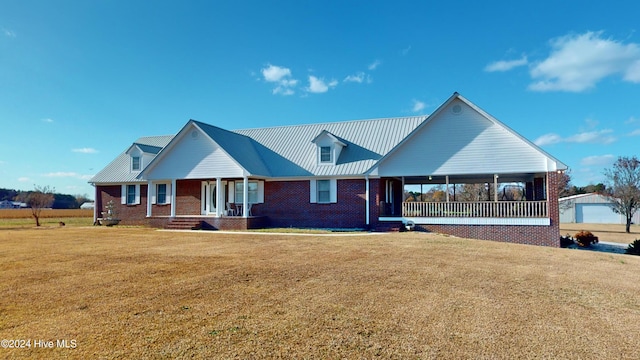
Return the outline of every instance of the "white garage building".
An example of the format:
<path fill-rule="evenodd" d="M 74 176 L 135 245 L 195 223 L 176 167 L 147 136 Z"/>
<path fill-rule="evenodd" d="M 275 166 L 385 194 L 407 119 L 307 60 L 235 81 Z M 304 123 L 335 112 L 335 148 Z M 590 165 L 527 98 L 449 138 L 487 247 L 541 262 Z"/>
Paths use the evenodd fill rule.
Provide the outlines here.
<path fill-rule="evenodd" d="M 559 199 L 560 223 L 591 223 L 614 224 L 625 224 L 625 216 L 615 213 L 610 206 L 611 201 L 605 196 L 593 192 L 588 194 L 582 194 L 561 198 Z M 631 221 L 636 224 L 640 223 L 640 212 L 637 212 Z"/>

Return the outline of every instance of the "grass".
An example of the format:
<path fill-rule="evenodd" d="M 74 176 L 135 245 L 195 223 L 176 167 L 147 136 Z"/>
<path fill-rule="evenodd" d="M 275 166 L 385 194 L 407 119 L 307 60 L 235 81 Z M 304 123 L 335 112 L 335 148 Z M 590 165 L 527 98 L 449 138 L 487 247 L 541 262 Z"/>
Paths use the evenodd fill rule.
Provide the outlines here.
<path fill-rule="evenodd" d="M 636 359 L 640 338 L 637 328 L 640 318 L 640 282 L 640 257 L 471 240 L 427 234 L 404 233 L 375 236 L 319 236 L 222 234 L 213 232 L 161 232 L 145 228 L 66 227 L 60 228 L 0 230 L 0 339 L 77 340 L 76 349 L 0 349 L 0 357 L 13 358 L 324 358 L 559 358 Z"/>

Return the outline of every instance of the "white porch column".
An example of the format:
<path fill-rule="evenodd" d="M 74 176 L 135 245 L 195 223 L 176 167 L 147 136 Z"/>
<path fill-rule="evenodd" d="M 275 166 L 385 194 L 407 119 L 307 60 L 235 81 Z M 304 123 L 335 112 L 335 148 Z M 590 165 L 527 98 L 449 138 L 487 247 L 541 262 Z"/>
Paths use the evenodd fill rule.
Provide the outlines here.
<path fill-rule="evenodd" d="M 494 174 L 494 201 L 497 202 L 498 200 L 498 174 Z"/>
<path fill-rule="evenodd" d="M 221 216 L 221 205 L 224 206 L 226 205 L 222 203 L 221 198 L 221 178 L 217 176 L 216 181 L 216 216 L 219 217 Z"/>
<path fill-rule="evenodd" d="M 147 185 L 148 185 L 147 190 L 147 212 L 146 216 L 149 217 L 153 216 L 152 215 L 152 187 L 153 185 L 151 180 L 148 180 Z"/>
<path fill-rule="evenodd" d="M 93 217 L 94 223 L 92 224 L 96 225 L 96 223 L 98 216 L 98 211 L 102 206 L 102 199 L 97 196 L 99 196 L 98 187 L 95 183 L 93 183 L 94 189 L 94 198 Z"/>
<path fill-rule="evenodd" d="M 450 198 L 449 191 L 449 176 L 447 175 L 445 176 L 446 182 L 446 201 L 447 203 L 450 202 L 449 196 Z"/>
<path fill-rule="evenodd" d="M 370 184 L 368 175 L 365 175 L 365 203 L 366 209 L 365 207 L 366 219 L 366 225 L 370 225 L 370 201 L 369 197 L 370 191 Z"/>
<path fill-rule="evenodd" d="M 248 218 L 248 178 L 246 175 L 243 179 L 243 214 L 242 216 L 246 218 L 247 216 Z"/>
<path fill-rule="evenodd" d="M 172 179 L 171 182 L 171 209 L 170 216 L 175 218 L 176 214 L 176 195 L 177 191 L 176 184 L 177 183 L 176 179 Z"/>

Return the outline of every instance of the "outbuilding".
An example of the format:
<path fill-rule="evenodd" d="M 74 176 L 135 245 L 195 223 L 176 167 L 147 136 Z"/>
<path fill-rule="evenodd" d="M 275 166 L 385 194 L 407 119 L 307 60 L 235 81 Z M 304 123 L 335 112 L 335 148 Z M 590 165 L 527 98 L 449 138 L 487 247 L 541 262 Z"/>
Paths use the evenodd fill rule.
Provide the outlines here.
<path fill-rule="evenodd" d="M 624 216 L 613 211 L 611 206 L 612 202 L 609 197 L 595 193 L 590 193 L 586 194 L 582 194 L 561 198 L 559 200 L 560 223 L 589 223 L 612 224 L 624 224 L 626 220 Z M 640 213 L 636 213 L 631 221 L 634 223 L 640 223 Z"/>

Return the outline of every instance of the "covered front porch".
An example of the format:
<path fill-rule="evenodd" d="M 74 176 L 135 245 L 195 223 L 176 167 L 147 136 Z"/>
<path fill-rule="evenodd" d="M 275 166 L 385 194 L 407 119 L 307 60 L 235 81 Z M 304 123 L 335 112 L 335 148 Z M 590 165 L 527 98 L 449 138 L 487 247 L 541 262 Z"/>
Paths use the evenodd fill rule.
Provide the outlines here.
<path fill-rule="evenodd" d="M 381 195 L 379 221 L 395 221 L 402 220 L 404 224 L 481 225 L 550 225 L 548 190 L 549 186 L 549 177 L 547 173 L 520 173 L 512 174 L 435 175 L 381 178 Z"/>
<path fill-rule="evenodd" d="M 260 207 L 264 200 L 264 180 L 249 177 L 237 178 L 226 178 L 218 177 L 211 179 L 156 180 L 148 181 L 146 201 L 147 213 L 146 217 L 152 226 L 177 229 L 200 228 L 205 229 L 238 230 L 261 228 L 268 225 L 268 218 L 261 211 Z"/>

